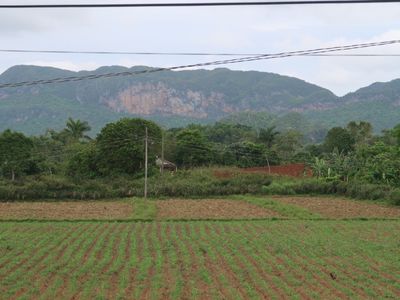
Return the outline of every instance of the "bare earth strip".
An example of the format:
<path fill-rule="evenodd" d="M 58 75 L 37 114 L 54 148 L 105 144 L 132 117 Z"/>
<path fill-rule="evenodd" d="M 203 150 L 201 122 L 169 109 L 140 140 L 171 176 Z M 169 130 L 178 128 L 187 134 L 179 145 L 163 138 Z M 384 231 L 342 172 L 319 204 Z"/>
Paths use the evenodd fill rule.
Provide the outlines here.
<path fill-rule="evenodd" d="M 121 202 L 50 202 L 14 202 L 12 203 L 0 203 L 0 219 L 16 220 L 21 219 L 58 219 L 62 220 L 71 219 L 75 220 L 84 219 L 129 219 L 132 215 L 132 204 Z"/>
<path fill-rule="evenodd" d="M 171 199 L 169 200 L 164 200 L 156 201 L 156 204 L 158 213 L 157 218 L 160 219 L 247 219 L 280 217 L 278 213 L 252 204 L 236 200 L 205 199 L 201 200 L 191 200 Z"/>
<path fill-rule="evenodd" d="M 392 207 L 346 199 L 322 197 L 296 197 L 274 196 L 272 199 L 286 204 L 296 205 L 308 209 L 309 211 L 317 213 L 324 217 L 331 218 L 400 218 L 400 207 Z"/>

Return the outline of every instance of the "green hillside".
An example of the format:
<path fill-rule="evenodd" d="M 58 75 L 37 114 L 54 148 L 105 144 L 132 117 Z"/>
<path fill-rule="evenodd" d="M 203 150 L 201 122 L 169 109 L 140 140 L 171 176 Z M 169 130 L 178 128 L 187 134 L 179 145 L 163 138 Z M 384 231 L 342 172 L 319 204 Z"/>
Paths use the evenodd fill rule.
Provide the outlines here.
<path fill-rule="evenodd" d="M 229 115 L 234 115 L 230 120 L 258 127 L 272 124 L 282 129 L 295 128 L 308 134 L 316 128 L 325 128 L 344 124 L 351 120 L 365 120 L 371 122 L 377 130 L 391 127 L 399 122 L 400 110 L 400 79 L 385 83 L 377 83 L 340 98 L 328 90 L 296 78 L 271 73 L 252 71 L 233 71 L 223 68 L 212 70 L 168 71 L 144 74 L 136 76 L 127 76 L 54 84 L 2 89 L 0 91 L 0 131 L 9 128 L 31 134 L 41 134 L 48 128 L 60 129 L 68 117 L 85 120 L 92 126 L 92 136 L 108 122 L 127 116 L 140 116 L 154 120 L 167 127 L 177 127 L 192 123 L 209 123 L 220 119 L 229 120 Z M 128 68 L 118 66 L 102 67 L 92 72 L 86 71 L 75 72 L 48 67 L 26 66 L 14 66 L 0 75 L 0 83 L 6 83 L 116 72 L 138 71 L 151 68 L 140 66 Z M 251 117 L 244 115 L 244 111 L 250 113 Z M 254 119 L 252 113 L 260 113 Z"/>

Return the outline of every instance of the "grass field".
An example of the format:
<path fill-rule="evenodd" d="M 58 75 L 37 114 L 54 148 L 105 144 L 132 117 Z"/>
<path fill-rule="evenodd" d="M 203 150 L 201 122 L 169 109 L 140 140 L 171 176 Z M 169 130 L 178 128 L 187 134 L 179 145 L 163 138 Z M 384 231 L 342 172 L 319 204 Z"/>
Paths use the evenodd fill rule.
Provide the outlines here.
<path fill-rule="evenodd" d="M 281 215 L 277 217 L 257 220 L 202 220 L 166 221 L 159 219 L 157 201 L 149 202 L 137 201 L 129 207 L 131 215 L 128 219 L 119 219 L 118 204 L 127 205 L 126 201 L 110 202 L 105 211 L 112 207 L 117 221 L 108 220 L 66 221 L 0 221 L 0 299 L 386 299 L 400 299 L 400 220 L 378 219 L 328 220 L 313 212 L 307 207 L 270 199 L 238 196 L 232 203 L 242 201 Z M 190 212 L 185 205 L 183 212 Z M 174 203 L 176 209 L 180 209 L 179 204 Z M 143 218 L 146 222 L 133 220 Z"/>

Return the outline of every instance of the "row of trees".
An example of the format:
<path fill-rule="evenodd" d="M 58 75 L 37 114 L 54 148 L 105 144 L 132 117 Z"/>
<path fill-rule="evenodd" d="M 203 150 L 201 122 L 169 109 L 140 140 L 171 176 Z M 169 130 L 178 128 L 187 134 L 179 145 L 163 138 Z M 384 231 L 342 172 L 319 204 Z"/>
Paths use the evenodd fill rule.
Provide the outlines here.
<path fill-rule="evenodd" d="M 190 125 L 184 128 L 174 128 L 163 131 L 158 125 L 153 122 L 141 119 L 131 119 L 125 118 L 113 123 L 107 124 L 95 138 L 90 138 L 87 134 L 90 130 L 89 124 L 84 121 L 69 119 L 64 129 L 60 131 L 49 130 L 46 134 L 36 137 L 28 137 L 20 133 L 7 130 L 0 134 L 0 171 L 2 176 L 14 180 L 22 175 L 45 174 L 58 174 L 76 178 L 118 175 L 124 174 L 141 176 L 144 165 L 144 149 L 145 127 L 148 131 L 149 153 L 150 162 L 153 167 L 156 156 L 160 156 L 163 148 L 165 158 L 175 162 L 180 167 L 193 167 L 207 165 L 220 165 L 246 167 L 280 164 L 295 162 L 305 162 L 311 165 L 316 176 L 346 180 L 355 179 L 371 182 L 399 185 L 400 181 L 400 125 L 379 135 L 374 135 L 372 126 L 367 122 L 351 122 L 345 127 L 335 127 L 328 131 L 323 144 L 305 144 L 304 138 L 298 131 L 291 129 L 280 133 L 274 127 L 255 129 L 245 125 L 220 123 L 205 126 L 197 125 Z"/>

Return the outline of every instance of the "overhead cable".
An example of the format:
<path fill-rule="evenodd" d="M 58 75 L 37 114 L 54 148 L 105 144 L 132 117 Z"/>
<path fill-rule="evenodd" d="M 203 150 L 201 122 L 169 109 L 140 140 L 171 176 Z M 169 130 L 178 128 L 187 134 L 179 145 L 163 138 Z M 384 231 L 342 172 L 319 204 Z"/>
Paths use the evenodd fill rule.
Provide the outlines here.
<path fill-rule="evenodd" d="M 226 2 L 184 2 L 162 3 L 108 3 L 64 4 L 12 4 L 0 5 L 0 8 L 20 9 L 33 8 L 100 8 L 140 8 L 138 7 L 146 8 L 157 7 L 161 8 L 172 7 L 211 7 L 234 6 L 271 6 L 294 5 L 311 5 L 342 4 L 358 4 L 381 3 L 398 3 L 400 1 L 390 0 L 342 0 L 315 0 L 313 1 L 248 1 Z"/>
<path fill-rule="evenodd" d="M 359 44 L 312 49 L 308 50 L 295 51 L 261 55 L 239 58 L 192 64 L 177 66 L 162 68 L 147 69 L 138 71 L 128 71 L 97 74 L 93 74 L 82 76 L 61 77 L 57 78 L 11 83 L 0 84 L 0 89 L 5 88 L 37 85 L 57 83 L 73 82 L 85 80 L 90 80 L 102 78 L 107 78 L 123 76 L 130 76 L 153 73 L 163 71 L 168 71 L 179 70 L 197 67 L 212 66 L 231 64 L 263 60 L 305 55 L 312 54 L 318 54 L 341 51 L 346 51 L 350 50 L 374 47 L 397 44 L 400 43 L 400 40 L 392 40 L 387 41 Z"/>
<path fill-rule="evenodd" d="M 260 53 L 237 53 L 215 52 L 142 52 L 138 51 L 134 52 L 124 51 L 86 51 L 64 50 L 45 50 L 23 49 L 0 49 L 0 53 L 27 53 L 50 54 L 73 54 L 96 55 L 141 55 L 148 56 L 146 55 L 155 56 L 254 56 L 267 55 Z M 357 57 L 357 56 L 364 57 L 393 57 L 400 56 L 400 54 L 392 53 L 352 53 L 350 54 L 306 54 L 302 56 L 306 56 L 318 57 L 329 56 L 338 57 L 342 56 Z"/>

